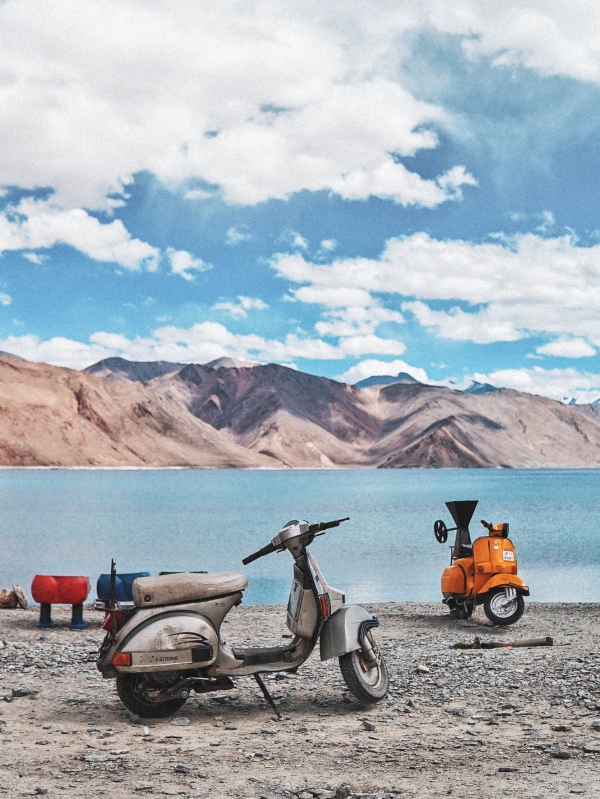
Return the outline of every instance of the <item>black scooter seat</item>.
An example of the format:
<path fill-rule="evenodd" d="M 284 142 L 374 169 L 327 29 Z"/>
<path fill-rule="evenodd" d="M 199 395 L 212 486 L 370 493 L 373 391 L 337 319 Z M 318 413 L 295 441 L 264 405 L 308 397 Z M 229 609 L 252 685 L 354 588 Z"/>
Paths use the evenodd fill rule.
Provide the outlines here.
<path fill-rule="evenodd" d="M 151 607 L 196 601 L 243 591 L 248 585 L 247 579 L 242 573 L 230 572 L 209 574 L 187 573 L 138 578 L 133 582 L 132 591 L 135 607 Z"/>

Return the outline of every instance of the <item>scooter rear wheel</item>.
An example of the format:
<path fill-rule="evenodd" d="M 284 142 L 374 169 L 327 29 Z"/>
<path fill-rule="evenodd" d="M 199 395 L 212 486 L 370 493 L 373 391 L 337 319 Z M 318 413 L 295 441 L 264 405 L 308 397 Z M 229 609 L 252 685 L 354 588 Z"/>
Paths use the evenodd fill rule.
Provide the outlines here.
<path fill-rule="evenodd" d="M 360 649 L 343 655 L 338 659 L 342 676 L 350 692 L 360 701 L 365 704 L 371 704 L 379 701 L 384 698 L 387 692 L 389 681 L 387 667 L 383 656 L 374 668 L 368 670 L 367 665 L 362 656 Z"/>
<path fill-rule="evenodd" d="M 117 692 L 122 703 L 131 712 L 143 718 L 162 718 L 173 714 L 185 704 L 186 698 L 178 698 L 160 702 L 152 702 L 143 698 L 142 693 L 144 689 L 149 687 L 144 674 L 128 674 L 116 680 Z"/>
<path fill-rule="evenodd" d="M 513 624 L 519 620 L 523 614 L 525 606 L 523 596 L 519 593 L 515 591 L 515 596 L 507 600 L 504 587 L 500 587 L 490 590 L 484 601 L 484 611 L 489 620 L 494 624 L 500 626 Z"/>

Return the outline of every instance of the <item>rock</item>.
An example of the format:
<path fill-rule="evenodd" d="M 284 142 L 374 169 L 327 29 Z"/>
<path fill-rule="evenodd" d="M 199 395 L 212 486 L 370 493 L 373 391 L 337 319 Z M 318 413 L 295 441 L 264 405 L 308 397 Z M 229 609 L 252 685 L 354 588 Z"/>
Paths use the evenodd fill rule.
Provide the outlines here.
<path fill-rule="evenodd" d="M 373 723 L 369 721 L 365 720 L 363 720 L 362 724 L 364 729 L 367 731 L 373 731 L 376 729 L 376 725 Z"/>
<path fill-rule="evenodd" d="M 13 590 L 7 589 L 2 589 L 0 592 L 0 609 L 16 609 L 18 606 L 18 598 L 16 594 Z"/>
<path fill-rule="evenodd" d="M 11 693 L 13 697 L 23 697 L 28 696 L 30 692 L 29 691 L 28 689 L 23 687 L 18 687 L 20 688 L 13 688 Z"/>
<path fill-rule="evenodd" d="M 85 755 L 81 757 L 81 760 L 88 763 L 103 763 L 108 761 L 108 756 L 103 754 L 91 754 L 89 755 Z"/>
<path fill-rule="evenodd" d="M 22 588 L 17 584 L 13 584 L 13 593 L 16 595 L 19 608 L 23 609 L 27 609 L 28 605 L 28 601 L 27 600 L 24 592 Z"/>
<path fill-rule="evenodd" d="M 518 769 L 514 767 L 499 767 L 497 772 L 504 773 L 509 773 L 518 772 Z"/>
<path fill-rule="evenodd" d="M 419 707 L 419 702 L 413 698 L 409 698 L 406 704 L 410 708 L 411 708 L 415 709 Z"/>
<path fill-rule="evenodd" d="M 44 795 L 48 794 L 48 788 L 36 787 L 34 790 L 34 794 L 39 795 Z"/>
<path fill-rule="evenodd" d="M 600 753 L 600 746 L 598 745 L 583 745 L 582 750 L 585 753 Z"/>
<path fill-rule="evenodd" d="M 561 724 L 562 725 L 559 725 L 551 726 L 551 730 L 555 732 L 571 732 L 572 728 L 569 726 Z"/>
<path fill-rule="evenodd" d="M 342 785 L 337 788 L 336 793 L 336 799 L 347 799 L 352 793 L 352 789 L 347 785 Z"/>
<path fill-rule="evenodd" d="M 189 718 L 185 717 L 177 717 L 173 719 L 172 719 L 170 723 L 173 726 L 186 726 L 190 725 L 191 722 L 190 722 Z"/>
<path fill-rule="evenodd" d="M 562 749 L 550 749 L 552 750 L 547 750 L 547 754 L 556 759 L 560 759 L 565 760 L 571 758 L 571 753 L 566 750 Z"/>
<path fill-rule="evenodd" d="M 175 766 L 175 772 L 182 773 L 186 774 L 190 772 L 191 768 L 189 765 L 181 763 L 180 763 Z"/>
<path fill-rule="evenodd" d="M 431 671 L 427 666 L 423 664 L 419 664 L 416 669 L 417 673 L 422 674 L 429 674 Z"/>

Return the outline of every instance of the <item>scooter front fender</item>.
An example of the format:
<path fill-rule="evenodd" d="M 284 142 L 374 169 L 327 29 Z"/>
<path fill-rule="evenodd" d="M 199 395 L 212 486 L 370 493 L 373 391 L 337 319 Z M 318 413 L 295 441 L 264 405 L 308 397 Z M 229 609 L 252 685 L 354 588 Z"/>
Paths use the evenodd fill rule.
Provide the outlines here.
<path fill-rule="evenodd" d="M 495 587 L 512 587 L 525 596 L 529 596 L 530 592 L 528 587 L 521 578 L 516 575 L 514 575 L 503 573 L 499 573 L 489 579 L 478 592 L 478 599 L 486 594 Z"/>
<path fill-rule="evenodd" d="M 360 606 L 356 605 L 344 605 L 325 621 L 320 636 L 320 654 L 321 660 L 325 660 L 343 655 L 361 648 L 360 637 L 361 625 L 366 621 L 373 620 L 373 616 Z"/>

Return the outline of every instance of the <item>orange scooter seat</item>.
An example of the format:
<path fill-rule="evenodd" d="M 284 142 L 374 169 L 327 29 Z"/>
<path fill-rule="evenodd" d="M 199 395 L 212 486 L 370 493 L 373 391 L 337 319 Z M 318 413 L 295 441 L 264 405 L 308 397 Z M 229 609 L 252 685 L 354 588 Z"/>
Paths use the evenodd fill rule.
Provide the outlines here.
<path fill-rule="evenodd" d="M 181 573 L 151 577 L 141 577 L 134 580 L 132 588 L 133 599 L 136 607 L 150 607 L 196 601 L 229 594 L 244 590 L 248 584 L 247 578 L 241 573 L 231 572 L 227 573 L 201 574 L 195 573 Z"/>

